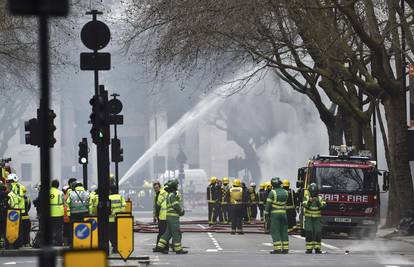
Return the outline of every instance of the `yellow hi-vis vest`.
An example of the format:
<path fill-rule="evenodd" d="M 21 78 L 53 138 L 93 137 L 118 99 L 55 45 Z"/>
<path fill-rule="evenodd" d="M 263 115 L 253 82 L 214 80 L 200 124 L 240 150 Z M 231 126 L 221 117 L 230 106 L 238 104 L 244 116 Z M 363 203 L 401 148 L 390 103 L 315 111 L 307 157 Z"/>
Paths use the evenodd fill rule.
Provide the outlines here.
<path fill-rule="evenodd" d="M 13 191 L 10 191 L 8 194 L 9 199 L 8 202 L 10 208 L 13 209 L 20 209 L 22 213 L 24 209 L 24 199 Z"/>
<path fill-rule="evenodd" d="M 158 218 L 160 220 L 166 220 L 167 214 L 167 202 L 168 192 L 167 192 L 163 189 L 161 189 L 159 194 L 158 197 L 156 205 L 160 207 Z"/>
<path fill-rule="evenodd" d="M 321 217 L 321 209 L 326 206 L 326 203 L 323 197 L 319 196 L 315 197 L 316 199 L 316 201 L 310 202 L 311 196 L 308 195 L 304 197 L 303 205 L 305 209 L 305 217 L 311 217 L 315 218 L 317 217 Z"/>
<path fill-rule="evenodd" d="M 112 194 L 108 196 L 111 203 L 111 213 L 109 217 L 109 222 L 115 222 L 115 217 L 117 213 L 124 211 L 125 205 L 126 207 L 126 202 L 124 198 L 119 194 Z"/>
<path fill-rule="evenodd" d="M 286 213 L 286 209 L 287 193 L 285 190 L 278 188 L 277 189 L 273 189 L 269 194 L 267 201 L 268 202 L 270 201 L 272 204 L 272 208 L 271 213 Z"/>
<path fill-rule="evenodd" d="M 90 215 L 93 216 L 97 216 L 97 212 L 99 201 L 99 197 L 97 193 L 95 192 L 91 192 L 90 194 L 89 211 Z"/>
<path fill-rule="evenodd" d="M 64 216 L 64 197 L 63 192 L 56 188 L 52 187 L 50 189 L 50 216 L 53 217 L 60 217 Z"/>
<path fill-rule="evenodd" d="M 234 186 L 229 190 L 230 194 L 230 204 L 242 204 L 243 196 L 243 188 L 241 187 L 234 187 Z"/>

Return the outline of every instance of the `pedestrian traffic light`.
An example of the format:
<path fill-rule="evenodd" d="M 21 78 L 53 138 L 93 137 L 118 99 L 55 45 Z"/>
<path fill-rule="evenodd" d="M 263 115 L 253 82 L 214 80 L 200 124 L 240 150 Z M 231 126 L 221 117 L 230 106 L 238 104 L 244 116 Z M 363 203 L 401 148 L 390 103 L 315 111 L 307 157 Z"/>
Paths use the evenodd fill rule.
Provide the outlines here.
<path fill-rule="evenodd" d="M 80 143 L 79 141 L 79 150 L 78 154 L 79 156 L 79 160 L 78 160 L 80 164 L 87 164 L 88 162 L 88 145 L 86 137 L 85 139 L 84 137 Z"/>
<path fill-rule="evenodd" d="M 38 119 L 34 118 L 24 122 L 25 131 L 29 133 L 26 133 L 25 136 L 25 143 L 28 144 L 36 146 L 40 146 L 40 134 L 39 123 Z"/>
<path fill-rule="evenodd" d="M 49 133 L 50 139 L 49 137 L 50 144 L 49 142 L 49 147 L 53 147 L 56 142 L 56 140 L 54 137 L 54 133 L 56 129 L 56 127 L 54 124 L 54 120 L 56 117 L 56 115 L 54 111 L 50 109 L 48 111 L 48 121 Z"/>
<path fill-rule="evenodd" d="M 123 150 L 121 147 L 120 140 L 116 138 L 113 138 L 111 141 L 111 153 L 112 159 L 111 157 L 112 162 L 122 162 L 123 160 Z"/>

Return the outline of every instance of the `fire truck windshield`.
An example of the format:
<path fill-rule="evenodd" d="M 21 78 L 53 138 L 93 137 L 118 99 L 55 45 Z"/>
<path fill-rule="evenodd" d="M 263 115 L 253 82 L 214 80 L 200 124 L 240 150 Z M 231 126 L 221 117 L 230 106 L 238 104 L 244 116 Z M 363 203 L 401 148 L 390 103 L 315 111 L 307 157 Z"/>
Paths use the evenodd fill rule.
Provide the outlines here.
<path fill-rule="evenodd" d="M 367 169 L 358 168 L 342 167 L 317 167 L 315 172 L 316 182 L 321 192 L 326 191 L 333 192 L 345 192 L 372 191 L 376 190 L 375 177 L 374 173 Z"/>

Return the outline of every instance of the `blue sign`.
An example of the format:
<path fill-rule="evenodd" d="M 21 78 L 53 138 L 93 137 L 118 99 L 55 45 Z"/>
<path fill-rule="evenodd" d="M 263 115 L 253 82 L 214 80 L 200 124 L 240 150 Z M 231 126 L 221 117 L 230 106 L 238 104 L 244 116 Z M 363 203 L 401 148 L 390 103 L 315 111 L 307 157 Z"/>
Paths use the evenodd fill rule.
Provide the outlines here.
<path fill-rule="evenodd" d="M 86 220 L 91 223 L 91 227 L 92 231 L 95 231 L 97 228 L 97 221 L 95 219 L 91 218 Z"/>
<path fill-rule="evenodd" d="M 16 211 L 10 211 L 9 214 L 9 220 L 12 222 L 17 222 L 15 221 L 19 220 L 19 213 Z"/>
<path fill-rule="evenodd" d="M 75 231 L 75 235 L 77 238 L 82 240 L 88 238 L 88 237 L 90 234 L 90 228 L 85 224 L 80 224 L 76 226 Z"/>

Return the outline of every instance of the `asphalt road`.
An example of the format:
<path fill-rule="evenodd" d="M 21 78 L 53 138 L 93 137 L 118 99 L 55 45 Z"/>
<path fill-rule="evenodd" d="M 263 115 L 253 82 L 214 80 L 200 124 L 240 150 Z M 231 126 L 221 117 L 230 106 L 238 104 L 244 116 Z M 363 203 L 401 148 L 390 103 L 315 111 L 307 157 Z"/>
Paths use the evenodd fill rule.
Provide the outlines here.
<path fill-rule="evenodd" d="M 319 255 L 311 254 L 305 254 L 305 242 L 302 237 L 294 235 L 289 237 L 290 245 L 290 253 L 286 255 L 272 255 L 268 253 L 272 248 L 270 235 L 258 234 L 233 235 L 222 233 L 206 233 L 183 233 L 182 245 L 190 252 L 186 255 L 177 255 L 171 251 L 168 255 L 151 252 L 154 245 L 156 234 L 140 233 L 135 233 L 135 247 L 134 256 L 150 256 L 151 262 L 150 266 L 212 266 L 216 267 L 227 266 L 313 266 L 356 266 L 360 267 L 373 266 L 393 267 L 402 266 L 414 266 L 414 245 L 408 243 L 378 238 L 371 240 L 339 239 L 324 239 L 322 249 L 324 253 Z M 0 266 L 36 266 L 38 260 L 34 257 L 15 257 L 11 258 L 0 258 Z M 149 220 L 148 214 L 135 214 L 141 220 Z M 201 229 L 206 227 L 206 225 L 193 224 L 192 227 Z M 201 219 L 195 215 L 188 215 L 186 219 Z M 112 267 L 117 265 L 121 262 L 111 262 Z"/>

